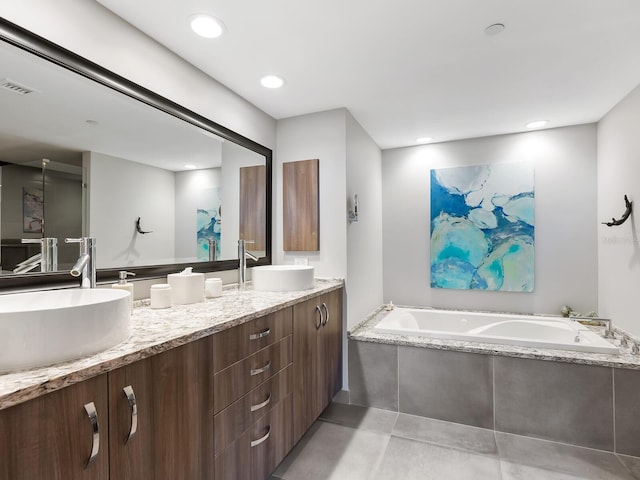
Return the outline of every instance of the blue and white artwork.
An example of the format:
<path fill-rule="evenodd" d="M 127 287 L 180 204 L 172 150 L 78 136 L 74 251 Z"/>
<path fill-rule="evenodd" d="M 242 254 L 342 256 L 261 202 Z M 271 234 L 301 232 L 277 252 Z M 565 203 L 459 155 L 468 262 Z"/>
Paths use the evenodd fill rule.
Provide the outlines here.
<path fill-rule="evenodd" d="M 431 288 L 470 289 L 493 291 L 530 292 L 534 290 L 534 167 L 532 162 L 514 163 L 435 169 L 431 170 Z"/>
<path fill-rule="evenodd" d="M 197 208 L 197 256 L 198 260 L 207 261 L 210 259 L 210 239 L 216 241 L 216 253 L 215 258 L 220 258 L 221 240 L 221 228 L 222 224 L 220 194 L 220 187 L 208 189 L 208 202 L 212 202 L 205 208 Z"/>

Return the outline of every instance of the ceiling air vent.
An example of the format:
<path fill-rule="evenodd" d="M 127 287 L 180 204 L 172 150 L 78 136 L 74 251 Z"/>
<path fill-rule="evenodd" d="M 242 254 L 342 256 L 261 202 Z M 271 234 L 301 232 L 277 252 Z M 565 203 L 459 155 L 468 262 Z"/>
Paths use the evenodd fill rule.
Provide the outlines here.
<path fill-rule="evenodd" d="M 22 95 L 26 95 L 31 93 L 38 92 L 38 90 L 18 83 L 12 80 L 5 78 L 0 79 L 0 87 L 4 89 L 9 90 L 15 93 Z"/>

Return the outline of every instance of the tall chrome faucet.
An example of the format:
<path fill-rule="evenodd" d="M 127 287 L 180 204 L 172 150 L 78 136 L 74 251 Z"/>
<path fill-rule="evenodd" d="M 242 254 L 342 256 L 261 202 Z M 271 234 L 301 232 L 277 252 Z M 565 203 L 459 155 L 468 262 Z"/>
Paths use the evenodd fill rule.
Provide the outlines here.
<path fill-rule="evenodd" d="M 44 237 L 46 238 L 32 239 L 22 239 L 21 243 L 26 244 L 37 243 L 41 245 L 41 252 L 31 257 L 17 265 L 13 272 L 14 273 L 25 273 L 34 269 L 40 264 L 40 272 L 54 272 L 58 270 L 57 247 L 57 238 Z"/>
<path fill-rule="evenodd" d="M 95 260 L 96 246 L 96 239 L 92 237 L 83 237 L 81 238 L 66 238 L 65 243 L 79 243 L 79 257 L 75 264 L 70 270 L 70 274 L 75 277 L 81 277 L 81 288 L 96 288 L 96 264 Z"/>
<path fill-rule="evenodd" d="M 253 241 L 242 240 L 238 240 L 238 250 L 239 266 L 238 279 L 239 289 L 244 289 L 246 284 L 246 259 L 249 258 L 255 261 L 259 258 L 251 253 L 246 249 L 246 245 L 254 243 Z"/>

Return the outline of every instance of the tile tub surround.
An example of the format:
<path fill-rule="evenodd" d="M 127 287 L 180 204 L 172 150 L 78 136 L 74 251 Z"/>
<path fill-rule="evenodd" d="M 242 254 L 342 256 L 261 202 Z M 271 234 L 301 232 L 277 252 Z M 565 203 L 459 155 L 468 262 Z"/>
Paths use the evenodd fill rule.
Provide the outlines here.
<path fill-rule="evenodd" d="M 158 310 L 151 309 L 148 300 L 135 302 L 130 326 L 131 332 L 128 339 L 115 347 L 86 358 L 45 367 L 21 371 L 0 375 L 0 409 L 4 409 L 145 358 L 188 343 L 287 307 L 320 294 L 329 292 L 343 287 L 345 283 L 340 279 L 316 279 L 314 289 L 294 292 L 256 292 L 248 285 L 246 290 L 240 291 L 234 286 L 226 286 L 221 297 L 209 299 L 197 304 L 174 306 L 168 309 Z"/>
<path fill-rule="evenodd" d="M 271 480 L 311 480 L 346 479 L 352 480 L 391 479 L 415 480 L 434 479 L 507 480 L 640 480 L 640 458 L 628 456 L 497 432 L 490 430 L 377 409 L 351 405 L 341 405 L 333 403 L 321 414 L 320 418 L 274 472 Z"/>
<path fill-rule="evenodd" d="M 351 403 L 370 406 L 509 433 L 640 457 L 640 357 L 627 353 L 612 355 L 535 349 L 454 341 L 436 340 L 375 333 L 370 329 L 385 312 L 376 310 L 372 316 L 349 332 L 349 386 Z M 385 367 L 397 370 L 385 378 L 374 376 Z M 395 397 L 397 403 L 388 402 Z"/>

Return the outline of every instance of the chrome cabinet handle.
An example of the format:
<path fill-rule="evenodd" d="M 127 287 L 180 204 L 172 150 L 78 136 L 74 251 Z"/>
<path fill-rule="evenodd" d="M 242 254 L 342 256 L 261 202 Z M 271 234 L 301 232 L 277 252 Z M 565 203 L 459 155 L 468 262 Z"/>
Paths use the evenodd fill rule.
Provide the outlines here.
<path fill-rule="evenodd" d="M 93 462 L 99 453 L 100 441 L 99 429 L 98 416 L 96 408 L 94 402 L 89 403 L 84 405 L 84 408 L 89 418 L 91 424 L 92 430 L 92 448 L 90 456 L 86 464 L 86 468 Z"/>
<path fill-rule="evenodd" d="M 320 306 L 316 305 L 316 311 L 318 312 L 320 320 L 319 323 L 314 324 L 317 331 L 324 323 L 323 322 L 323 314 L 320 308 Z"/>
<path fill-rule="evenodd" d="M 269 438 L 271 430 L 271 426 L 270 424 L 267 428 L 267 433 L 262 437 L 258 439 L 254 440 L 252 440 L 250 444 L 252 448 L 258 446 Z"/>
<path fill-rule="evenodd" d="M 137 432 L 138 418 L 138 414 L 137 403 L 134 391 L 131 385 L 130 385 L 123 388 L 124 394 L 129 404 L 131 412 L 131 424 L 129 433 L 125 441 L 125 445 L 134 438 Z"/>
<path fill-rule="evenodd" d="M 250 375 L 253 376 L 263 373 L 269 369 L 270 369 L 271 365 L 271 361 L 268 361 L 263 367 L 256 369 L 254 369 L 250 370 Z"/>
<path fill-rule="evenodd" d="M 324 321 L 322 325 L 324 326 L 328 324 L 330 317 L 330 316 L 327 305 L 326 303 L 323 303 L 322 306 L 325 312 L 325 317 Z"/>
<path fill-rule="evenodd" d="M 271 400 L 271 394 L 270 392 L 266 400 L 258 404 L 254 405 L 251 406 L 250 409 L 251 412 L 254 412 L 263 408 L 269 404 Z"/>
<path fill-rule="evenodd" d="M 249 340 L 257 340 L 265 337 L 269 335 L 270 333 L 270 328 L 267 328 L 267 329 L 259 333 L 257 333 L 249 335 Z"/>

